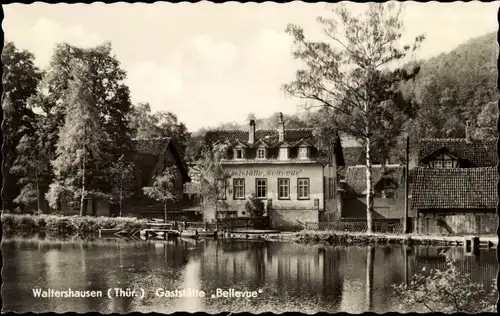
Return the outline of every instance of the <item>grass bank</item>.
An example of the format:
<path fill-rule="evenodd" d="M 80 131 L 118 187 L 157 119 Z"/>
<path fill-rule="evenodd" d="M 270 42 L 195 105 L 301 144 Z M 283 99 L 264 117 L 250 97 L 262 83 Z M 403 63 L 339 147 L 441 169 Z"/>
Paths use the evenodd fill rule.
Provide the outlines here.
<path fill-rule="evenodd" d="M 17 214 L 2 214 L 1 218 L 3 233 L 8 236 L 11 235 L 32 235 L 42 233 L 53 236 L 87 236 L 96 234 L 101 229 L 109 228 L 124 229 L 140 228 L 144 226 L 144 223 L 134 218 L 120 217 L 111 217 L 73 216 L 51 215 L 41 214 L 43 215 Z"/>
<path fill-rule="evenodd" d="M 406 234 L 388 234 L 376 233 L 368 234 L 368 233 L 320 231 L 304 231 L 293 233 L 265 234 L 245 234 L 231 233 L 229 238 L 244 239 L 261 239 L 271 241 L 285 241 L 310 244 L 317 244 L 321 243 L 326 244 L 359 245 L 415 245 L 438 246 L 463 246 L 464 236 L 448 236 L 428 235 Z M 498 243 L 498 239 L 491 238 L 487 236 L 480 236 L 480 242 L 491 247 L 496 247 Z"/>
<path fill-rule="evenodd" d="M 302 232 L 291 234 L 284 234 L 270 235 L 265 238 L 268 240 L 284 240 L 293 241 L 301 243 L 321 243 L 334 244 L 357 245 L 370 245 L 374 244 L 383 245 L 389 245 L 393 244 L 406 245 L 447 246 L 463 246 L 464 236 L 449 236 L 429 235 L 407 234 L 358 233 L 350 232 L 349 233 L 322 231 L 300 231 Z M 498 242 L 487 236 L 480 236 L 480 243 L 486 243 L 491 247 L 496 247 Z"/>

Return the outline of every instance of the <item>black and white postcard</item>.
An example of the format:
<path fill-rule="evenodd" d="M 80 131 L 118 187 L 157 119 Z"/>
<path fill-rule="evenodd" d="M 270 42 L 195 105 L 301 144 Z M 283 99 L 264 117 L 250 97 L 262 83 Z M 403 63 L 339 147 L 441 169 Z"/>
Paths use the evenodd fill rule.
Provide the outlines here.
<path fill-rule="evenodd" d="M 196 3 L 134 3 L 50 4 L 41 2 L 4 4 L 2 63 L 2 272 L 2 312 L 90 312 L 127 314 L 132 312 L 279 313 L 285 312 L 314 313 L 412 312 L 477 313 L 497 311 L 498 180 L 498 2 L 466 2 L 304 3 L 213 3 L 204 1 Z"/>

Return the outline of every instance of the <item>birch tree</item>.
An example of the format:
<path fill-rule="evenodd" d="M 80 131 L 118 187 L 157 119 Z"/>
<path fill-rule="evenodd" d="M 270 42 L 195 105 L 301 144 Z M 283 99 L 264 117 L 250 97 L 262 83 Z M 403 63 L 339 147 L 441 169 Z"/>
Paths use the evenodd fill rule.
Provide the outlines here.
<path fill-rule="evenodd" d="M 89 68 L 81 62 L 71 62 L 72 72 L 72 79 L 70 83 L 65 106 L 66 110 L 64 124 L 59 132 L 59 137 L 56 147 L 56 157 L 52 162 L 56 181 L 52 184 L 47 197 L 53 206 L 62 193 L 71 193 L 74 198 L 80 198 L 80 216 L 86 215 L 86 197 L 99 194 L 98 188 L 92 187 L 91 177 L 92 171 L 97 169 L 94 163 L 104 155 L 103 147 L 107 144 L 107 136 L 101 125 L 95 101 L 91 92 L 88 76 Z"/>
<path fill-rule="evenodd" d="M 168 202 L 174 202 L 179 200 L 180 198 L 176 184 L 177 182 L 177 175 L 175 167 L 170 167 L 165 169 L 163 173 L 155 178 L 152 186 L 142 188 L 145 195 L 149 197 L 162 203 L 164 208 L 164 222 L 167 222 Z"/>
<path fill-rule="evenodd" d="M 207 204 L 214 208 L 215 210 L 216 219 L 218 219 L 221 211 L 227 210 L 228 206 L 224 199 L 231 175 L 230 172 L 222 167 L 221 160 L 225 158 L 228 148 L 228 144 L 215 144 L 215 145 L 204 148 L 202 157 L 204 157 L 197 165 L 200 176 L 200 194 L 205 205 Z"/>
<path fill-rule="evenodd" d="M 401 45 L 400 40 L 402 35 L 403 27 L 400 17 L 401 8 L 391 2 L 382 4 L 370 4 L 362 16 L 355 16 L 343 5 L 338 5 L 332 9 L 333 17 L 319 17 L 318 21 L 323 28 L 326 41 L 313 41 L 306 39 L 303 28 L 296 25 L 288 25 L 286 31 L 293 37 L 294 43 L 293 56 L 304 63 L 304 68 L 297 71 L 295 80 L 283 86 L 285 93 L 304 100 L 307 107 L 317 106 L 334 110 L 329 123 L 334 128 L 361 141 L 365 149 L 366 173 L 366 207 L 368 232 L 372 231 L 373 221 L 372 151 L 376 148 L 385 147 L 387 143 L 387 132 L 391 129 L 397 113 L 410 116 L 410 103 L 403 98 L 399 90 L 400 83 L 410 80 L 418 73 L 418 67 L 409 71 L 398 68 L 391 70 L 409 54 L 417 50 L 424 37 L 418 35 L 411 45 Z"/>
<path fill-rule="evenodd" d="M 123 204 L 125 200 L 134 194 L 134 183 L 133 164 L 129 161 L 126 160 L 125 155 L 121 155 L 116 162 L 113 163 L 110 170 L 112 183 L 112 196 L 116 197 L 119 203 L 120 207 L 120 212 L 119 216 L 121 217 L 123 213 Z"/>

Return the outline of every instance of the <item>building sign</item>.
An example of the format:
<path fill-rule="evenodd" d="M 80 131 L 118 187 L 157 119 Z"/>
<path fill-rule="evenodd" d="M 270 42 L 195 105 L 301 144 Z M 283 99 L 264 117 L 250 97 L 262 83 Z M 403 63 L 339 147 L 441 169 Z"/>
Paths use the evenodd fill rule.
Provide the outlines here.
<path fill-rule="evenodd" d="M 303 171 L 303 169 L 295 169 L 297 170 L 286 169 L 282 168 L 284 169 L 273 170 L 269 169 L 267 170 L 255 169 L 235 171 L 232 171 L 232 176 L 235 177 L 274 177 L 272 176 L 280 177 L 295 176 L 299 176 Z"/>

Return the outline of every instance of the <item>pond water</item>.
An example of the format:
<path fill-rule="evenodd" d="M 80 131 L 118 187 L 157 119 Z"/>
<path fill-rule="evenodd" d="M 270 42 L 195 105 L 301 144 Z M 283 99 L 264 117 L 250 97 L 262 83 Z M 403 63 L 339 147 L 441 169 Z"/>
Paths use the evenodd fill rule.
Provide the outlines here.
<path fill-rule="evenodd" d="M 440 248 L 395 246 L 379 247 L 367 246 L 363 247 L 326 245 L 308 245 L 280 242 L 206 240 L 198 242 L 181 239 L 165 241 L 130 241 L 118 239 L 109 239 L 89 241 L 29 239 L 12 238 L 2 240 L 3 268 L 2 273 L 3 283 L 2 290 L 3 312 L 84 312 L 95 311 L 104 313 L 153 312 L 168 313 L 176 311 L 235 312 L 272 312 L 299 311 L 304 313 L 329 312 L 342 312 L 359 313 L 369 310 L 378 312 L 401 311 L 392 294 L 391 284 L 407 282 L 414 273 L 433 268 L 445 268 L 445 259 L 438 254 L 444 250 L 457 261 L 459 269 L 472 275 L 473 279 L 489 286 L 496 277 L 498 267 L 495 250 L 484 250 L 477 256 L 466 256 L 461 248 Z M 102 292 L 102 297 L 34 297 L 46 290 L 68 291 L 94 290 Z M 137 290 L 133 295 L 127 295 L 126 288 Z M 178 297 L 183 289 L 185 297 Z M 177 297 L 172 292 L 178 289 Z M 246 292 L 237 294 L 233 290 Z M 112 294 L 108 298 L 108 288 Z M 236 297 L 246 295 L 251 297 Z"/>

